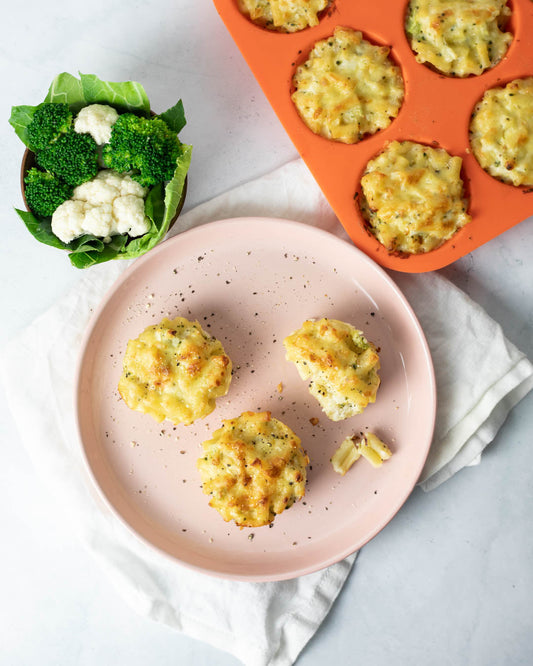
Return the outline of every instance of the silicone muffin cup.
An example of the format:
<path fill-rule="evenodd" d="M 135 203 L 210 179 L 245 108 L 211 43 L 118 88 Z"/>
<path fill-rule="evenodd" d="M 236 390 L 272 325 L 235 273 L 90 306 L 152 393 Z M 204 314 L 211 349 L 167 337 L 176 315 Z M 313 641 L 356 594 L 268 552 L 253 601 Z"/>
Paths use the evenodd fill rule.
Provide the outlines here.
<path fill-rule="evenodd" d="M 322 18 L 318 26 L 290 34 L 271 32 L 255 25 L 239 11 L 236 0 L 213 0 L 217 10 L 296 148 L 306 163 L 354 244 L 383 266 L 400 271 L 414 273 L 434 270 L 448 265 L 533 214 L 533 188 L 517 187 L 498 181 L 482 169 L 471 152 L 469 142 L 469 124 L 472 111 L 487 89 L 503 85 L 514 79 L 533 75 L 533 2 L 526 0 L 511 0 L 512 17 L 506 29 L 513 33 L 513 40 L 506 55 L 499 64 L 478 76 L 461 79 L 444 76 L 417 62 L 405 33 L 404 22 L 408 1 L 374 0 L 370 3 L 350 0 L 338 0 Z M 464 161 L 462 173 L 472 221 L 441 246 L 427 253 L 407 256 L 390 253 L 367 230 L 357 202 L 361 194 L 360 181 L 368 161 L 377 155 L 390 140 L 409 140 L 443 148 Z M 292 80 L 296 67 L 304 61 L 316 42 L 331 35 L 338 24 L 362 31 L 364 38 L 373 43 L 391 46 L 391 57 L 401 68 L 405 86 L 405 99 L 397 117 L 387 128 L 352 145 L 341 144 L 315 135 L 303 123 L 291 99 Z"/>

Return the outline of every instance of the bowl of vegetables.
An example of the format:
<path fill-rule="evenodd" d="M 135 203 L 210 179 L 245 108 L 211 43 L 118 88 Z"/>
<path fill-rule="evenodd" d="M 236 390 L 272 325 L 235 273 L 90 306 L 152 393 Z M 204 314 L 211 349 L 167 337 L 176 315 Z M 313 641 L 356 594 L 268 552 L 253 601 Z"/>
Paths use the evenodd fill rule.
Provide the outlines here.
<path fill-rule="evenodd" d="M 30 233 L 40 242 L 67 251 L 72 265 L 82 268 L 114 259 L 129 259 L 143 255 L 163 239 L 181 211 L 185 195 L 192 148 L 179 140 L 179 134 L 186 122 L 181 100 L 162 114 L 154 114 L 143 86 L 136 82 L 109 82 L 100 80 L 97 76 L 80 74 L 78 78 L 63 72 L 54 79 L 44 100 L 37 106 L 13 106 L 9 122 L 26 147 L 21 168 L 21 187 L 26 210 L 15 209 Z"/>

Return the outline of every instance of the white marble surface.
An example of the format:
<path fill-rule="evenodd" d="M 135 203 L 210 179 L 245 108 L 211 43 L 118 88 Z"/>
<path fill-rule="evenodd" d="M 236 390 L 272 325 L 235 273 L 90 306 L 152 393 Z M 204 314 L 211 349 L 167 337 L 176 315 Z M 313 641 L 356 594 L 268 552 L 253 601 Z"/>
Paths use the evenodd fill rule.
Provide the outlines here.
<path fill-rule="evenodd" d="M 95 73 L 105 79 L 143 81 L 155 109 L 165 108 L 182 96 L 189 121 L 182 138 L 195 146 L 187 208 L 295 158 L 295 151 L 209 0 L 163 0 L 149 2 L 111 0 L 38 2 L 29 0 L 5 7 L 0 54 L 2 81 L 2 164 L 1 195 L 3 239 L 1 268 L 2 318 L 0 345 L 58 299 L 80 275 L 58 251 L 35 243 L 15 216 L 11 206 L 21 204 L 18 169 L 23 148 L 7 123 L 11 105 L 36 103 L 42 98 L 52 77 L 60 71 Z M 481 666 L 533 664 L 533 531 L 531 525 L 533 490 L 530 451 L 533 438 L 533 397 L 531 393 L 515 408 L 478 467 L 466 469 L 429 495 L 416 489 L 395 520 L 364 548 L 334 608 L 297 662 L 303 666 L 334 662 L 372 666 L 424 664 Z M 134 614 L 68 528 L 63 508 L 45 486 L 22 447 L 4 400 L 0 400 L 0 522 L 3 531 L 0 552 L 0 665 L 4 665 L 183 664 L 238 664 L 232 657 Z M 502 325 L 507 337 L 533 359 L 533 264 L 531 257 L 533 222 L 531 218 L 442 272 L 479 302 Z"/>

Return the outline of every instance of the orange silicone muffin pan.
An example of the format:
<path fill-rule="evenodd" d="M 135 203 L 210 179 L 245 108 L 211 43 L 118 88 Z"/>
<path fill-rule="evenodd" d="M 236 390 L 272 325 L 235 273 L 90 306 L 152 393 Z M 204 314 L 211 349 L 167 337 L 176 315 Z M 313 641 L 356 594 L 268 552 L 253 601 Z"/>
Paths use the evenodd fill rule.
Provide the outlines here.
<path fill-rule="evenodd" d="M 505 85 L 514 79 L 533 75 L 533 0 L 508 0 L 512 15 L 506 30 L 513 33 L 513 40 L 506 55 L 499 64 L 480 75 L 463 79 L 444 76 L 417 62 L 404 31 L 404 20 L 409 0 L 337 0 L 321 18 L 319 25 L 291 34 L 274 32 L 255 25 L 238 8 L 237 0 L 213 0 L 217 10 L 296 148 L 306 163 L 354 244 L 383 266 L 403 272 L 425 272 L 446 266 L 533 214 L 533 188 L 518 187 L 500 182 L 484 171 L 471 153 L 469 143 L 469 121 L 475 105 L 489 88 Z M 390 253 L 367 231 L 357 203 L 360 192 L 360 180 L 368 161 L 377 155 L 392 140 L 409 140 L 440 147 L 463 159 L 462 173 L 472 221 L 437 249 L 423 254 L 401 256 Z M 387 128 L 355 144 L 348 145 L 329 140 L 314 134 L 302 121 L 291 99 L 292 79 L 297 66 L 303 63 L 316 42 L 332 35 L 336 26 L 348 27 L 362 32 L 364 38 L 373 44 L 391 46 L 391 58 L 401 67 L 405 88 L 405 97 L 398 115 Z"/>

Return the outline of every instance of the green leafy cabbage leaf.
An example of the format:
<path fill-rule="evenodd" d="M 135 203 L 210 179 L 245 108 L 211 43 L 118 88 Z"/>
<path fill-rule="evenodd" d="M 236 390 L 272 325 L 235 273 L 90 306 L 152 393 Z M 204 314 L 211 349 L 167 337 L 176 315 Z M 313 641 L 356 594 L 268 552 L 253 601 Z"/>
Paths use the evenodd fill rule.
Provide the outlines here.
<path fill-rule="evenodd" d="M 100 80 L 96 75 L 86 75 L 80 73 L 81 86 L 85 103 L 84 105 L 96 103 L 112 105 L 119 112 L 132 112 L 147 116 L 150 116 L 150 104 L 146 93 L 142 85 L 136 82 L 109 82 Z"/>
<path fill-rule="evenodd" d="M 186 124 L 185 114 L 182 101 L 180 99 L 177 104 L 158 116 L 160 118 L 165 121 L 165 122 L 171 130 L 177 134 L 183 129 Z"/>
<path fill-rule="evenodd" d="M 28 230 L 36 240 L 49 246 L 68 251 L 71 264 L 80 269 L 118 258 L 130 259 L 141 256 L 160 242 L 168 232 L 171 223 L 183 203 L 186 187 L 186 178 L 191 160 L 192 146 L 182 143 L 173 178 L 168 182 L 155 185 L 148 194 L 145 201 L 145 212 L 151 223 L 149 231 L 141 237 L 131 238 L 126 234 L 115 235 L 107 242 L 88 234 L 65 244 L 52 233 L 51 218 L 44 218 L 27 211 L 15 209 Z M 68 73 L 60 73 L 53 81 L 43 102 L 67 103 L 74 114 L 84 106 L 95 103 L 107 104 L 122 112 L 130 112 L 146 116 L 150 115 L 150 103 L 143 86 L 136 82 L 114 82 L 102 81 L 95 75 L 80 74 L 79 79 Z M 38 106 L 13 106 L 9 122 L 22 142 L 29 148 L 27 129 Z M 158 116 L 164 120 L 172 131 L 178 134 L 186 124 L 182 101 L 180 101 Z"/>

